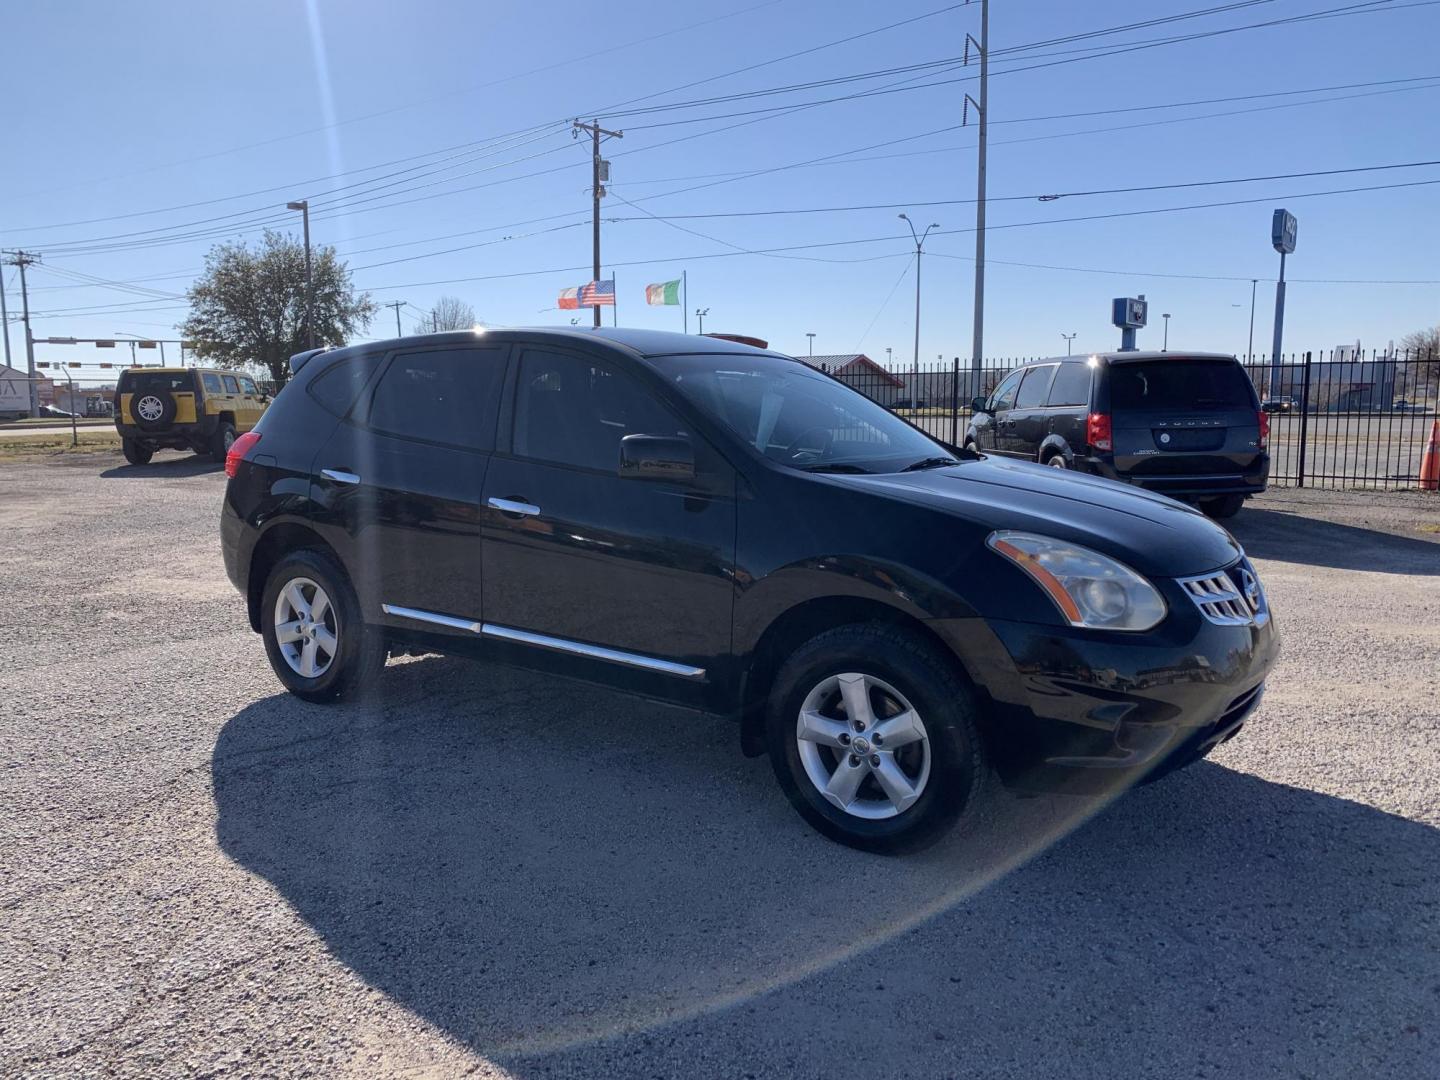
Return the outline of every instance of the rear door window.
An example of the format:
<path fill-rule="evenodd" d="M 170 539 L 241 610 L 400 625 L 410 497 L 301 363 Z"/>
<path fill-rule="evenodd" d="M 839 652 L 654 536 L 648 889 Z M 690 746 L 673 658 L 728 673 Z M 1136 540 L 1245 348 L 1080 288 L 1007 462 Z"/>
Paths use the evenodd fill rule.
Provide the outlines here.
<path fill-rule="evenodd" d="M 1091 379 L 1091 370 L 1086 363 L 1066 363 L 1061 365 L 1051 386 L 1048 401 L 1049 406 L 1089 406 Z"/>
<path fill-rule="evenodd" d="M 1241 367 L 1234 361 L 1168 359 L 1145 362 L 1111 364 L 1109 378 L 1112 410 L 1153 410 L 1176 411 L 1254 409 L 1253 390 Z"/>
<path fill-rule="evenodd" d="M 493 449 L 496 420 L 506 349 L 458 347 L 399 353 L 392 360 L 373 391 L 368 423 L 373 430 L 407 439 L 487 451 Z"/>
<path fill-rule="evenodd" d="M 211 394 L 220 394 L 222 391 L 220 377 L 212 373 L 203 373 L 202 380 L 205 392 Z"/>
<path fill-rule="evenodd" d="M 1027 409 L 1041 407 L 1045 405 L 1053 376 L 1057 365 L 1045 365 L 1028 370 L 1016 396 L 1014 409 Z"/>

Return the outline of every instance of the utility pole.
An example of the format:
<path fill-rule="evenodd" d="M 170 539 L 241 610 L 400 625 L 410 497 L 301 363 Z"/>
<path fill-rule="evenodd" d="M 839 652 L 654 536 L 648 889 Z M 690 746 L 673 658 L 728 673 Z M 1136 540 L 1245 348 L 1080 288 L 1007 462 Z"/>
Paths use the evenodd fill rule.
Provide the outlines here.
<path fill-rule="evenodd" d="M 313 286 L 312 263 L 309 222 L 309 208 L 307 199 L 287 203 L 287 209 L 301 211 L 303 216 L 303 234 L 305 258 L 306 286 L 306 315 L 307 349 L 315 349 L 315 339 L 313 313 Z"/>
<path fill-rule="evenodd" d="M 399 301 L 387 302 L 382 306 L 392 307 L 395 311 L 397 333 L 397 337 L 403 336 L 400 316 L 401 308 L 406 305 L 406 301 L 398 300 Z"/>
<path fill-rule="evenodd" d="M 11 366 L 11 350 L 9 332 L 8 313 L 4 280 L 3 270 L 0 270 L 0 328 L 3 328 L 4 342 L 4 363 L 7 368 Z M 5 265 L 0 262 L 0 266 Z"/>
<path fill-rule="evenodd" d="M 937 224 L 930 224 L 922 234 L 917 235 L 913 223 L 903 211 L 897 216 L 908 223 L 916 248 L 916 291 L 915 314 L 915 332 L 913 360 L 915 385 L 918 386 L 919 374 L 920 324 L 921 298 L 921 263 L 924 241 L 931 230 L 938 228 Z"/>
<path fill-rule="evenodd" d="M 588 124 L 573 121 L 572 136 L 583 130 L 592 136 L 593 266 L 592 281 L 599 282 L 601 273 L 600 208 L 600 201 L 604 194 L 603 182 L 608 182 L 608 163 L 601 160 L 600 151 L 602 137 L 623 138 L 623 132 L 603 129 L 597 119 Z M 592 305 L 593 325 L 597 327 L 602 325 L 600 305 Z"/>
<path fill-rule="evenodd" d="M 13 251 L 6 263 L 18 267 L 22 297 L 22 319 L 25 337 L 30 407 L 30 415 L 34 417 L 39 415 L 39 402 L 33 344 L 33 338 L 28 307 L 28 292 L 25 271 L 26 267 L 41 260 L 39 256 L 21 251 Z M 8 326 L 6 338 L 8 356 Z"/>
<path fill-rule="evenodd" d="M 972 352 L 972 368 L 975 385 L 979 385 L 983 351 L 987 148 L 988 128 L 988 12 L 989 0 L 980 0 L 981 13 L 980 36 L 978 42 L 967 33 L 964 60 L 968 64 L 968 52 L 973 43 L 980 56 L 979 99 L 977 103 L 967 92 L 962 106 L 962 127 L 968 120 L 968 108 L 973 105 L 978 115 L 977 191 L 973 329 Z"/>
<path fill-rule="evenodd" d="M 1249 338 L 1247 347 L 1246 362 L 1249 363 L 1253 362 L 1253 340 L 1256 294 L 1256 288 L 1258 283 L 1258 279 L 1252 279 L 1252 294 L 1250 312 Z"/>

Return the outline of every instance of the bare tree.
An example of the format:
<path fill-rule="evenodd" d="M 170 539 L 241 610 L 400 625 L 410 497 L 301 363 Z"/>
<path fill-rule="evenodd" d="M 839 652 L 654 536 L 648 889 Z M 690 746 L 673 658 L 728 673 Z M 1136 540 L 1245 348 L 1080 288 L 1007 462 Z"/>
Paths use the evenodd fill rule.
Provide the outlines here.
<path fill-rule="evenodd" d="M 1435 357 L 1440 356 L 1440 325 L 1407 334 L 1401 338 L 1399 345 L 1401 349 L 1409 351 L 1412 356 L 1427 357 Z"/>
<path fill-rule="evenodd" d="M 478 323 L 473 307 L 458 298 L 450 296 L 443 296 L 414 325 L 413 333 L 418 334 L 471 329 Z"/>

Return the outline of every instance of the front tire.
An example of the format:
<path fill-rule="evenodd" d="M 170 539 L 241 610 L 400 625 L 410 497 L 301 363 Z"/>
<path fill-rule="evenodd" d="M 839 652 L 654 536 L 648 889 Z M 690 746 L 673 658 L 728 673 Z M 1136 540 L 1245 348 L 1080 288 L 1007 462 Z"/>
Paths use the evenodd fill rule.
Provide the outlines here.
<path fill-rule="evenodd" d="M 802 645 L 780 669 L 768 699 L 766 737 L 775 776 L 794 807 L 820 833 L 843 844 L 872 852 L 893 853 L 917 850 L 936 842 L 981 791 L 987 768 L 976 727 L 974 697 L 949 657 L 917 634 L 881 623 L 839 627 L 821 634 Z"/>
<path fill-rule="evenodd" d="M 1243 506 L 1245 499 L 1244 495 L 1234 494 L 1211 499 L 1200 500 L 1199 506 L 1202 511 L 1213 519 L 1228 519 L 1237 515 Z"/>
<path fill-rule="evenodd" d="M 128 463 L 138 466 L 142 466 L 150 462 L 154 452 L 153 448 L 133 438 L 125 437 L 122 441 L 122 452 Z"/>
<path fill-rule="evenodd" d="M 208 451 L 211 457 L 218 461 L 224 462 L 229 451 L 235 440 L 236 436 L 234 425 L 227 421 L 222 421 L 211 438 L 208 447 Z"/>
<path fill-rule="evenodd" d="M 261 630 L 270 663 L 281 683 L 293 694 L 309 702 L 324 703 L 359 696 L 376 680 L 384 665 L 386 655 L 383 637 L 363 620 L 354 590 L 345 574 L 325 552 L 302 549 L 285 556 L 274 567 L 267 578 L 261 602 Z"/>

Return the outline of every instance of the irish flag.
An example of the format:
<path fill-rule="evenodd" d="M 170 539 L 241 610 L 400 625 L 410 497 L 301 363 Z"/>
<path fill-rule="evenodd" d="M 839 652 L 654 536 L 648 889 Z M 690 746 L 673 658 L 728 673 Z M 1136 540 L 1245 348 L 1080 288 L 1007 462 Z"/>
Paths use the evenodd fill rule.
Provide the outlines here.
<path fill-rule="evenodd" d="M 646 303 L 653 306 L 672 305 L 677 306 L 681 304 L 681 279 L 646 285 Z"/>

